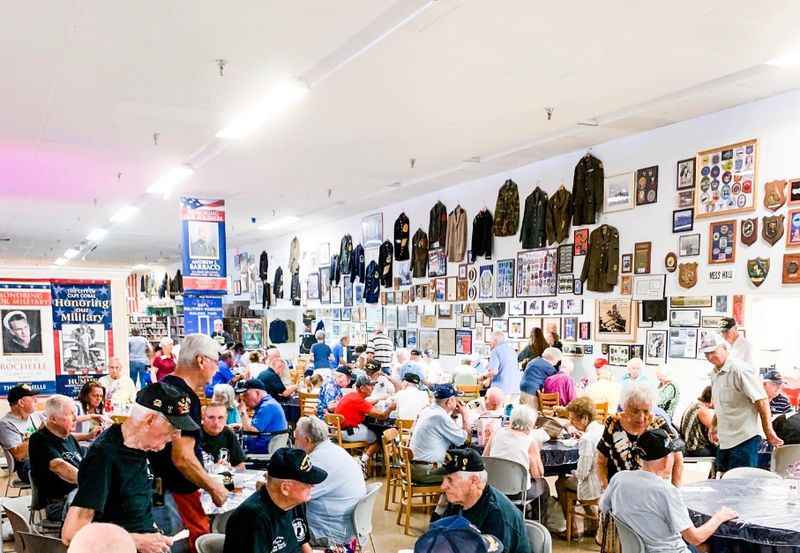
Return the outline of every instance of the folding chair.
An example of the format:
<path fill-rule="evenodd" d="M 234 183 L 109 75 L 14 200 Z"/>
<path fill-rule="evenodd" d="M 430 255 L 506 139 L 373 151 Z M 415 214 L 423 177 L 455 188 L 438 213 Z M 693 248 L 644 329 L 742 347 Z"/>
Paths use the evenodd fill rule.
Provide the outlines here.
<path fill-rule="evenodd" d="M 527 507 L 534 499 L 527 499 L 528 481 L 528 470 L 522 465 L 511 460 L 493 457 L 482 457 L 488 476 L 488 483 L 499 491 L 508 496 L 518 496 L 518 499 L 510 499 L 512 503 L 522 510 L 524 519 Z M 539 496 L 539 515 L 541 518 L 541 496 Z"/>
<path fill-rule="evenodd" d="M 51 537 L 33 533 L 25 532 L 20 532 L 20 535 L 25 553 L 67 553 L 67 548 L 59 538 Z"/>
<path fill-rule="evenodd" d="M 195 543 L 195 547 L 198 553 L 222 553 L 223 551 L 225 539 L 225 535 L 220 533 L 212 533 L 200 536 Z"/>
<path fill-rule="evenodd" d="M 641 537 L 632 529 L 627 525 L 612 515 L 611 516 L 620 544 L 621 553 L 646 553 L 645 545 Z"/>
<path fill-rule="evenodd" d="M 367 484 L 366 494 L 357 503 L 353 511 L 353 525 L 356 531 L 357 538 L 363 549 L 367 536 L 372 547 L 373 553 L 377 553 L 372 537 L 373 525 L 372 517 L 374 504 L 377 497 L 377 493 L 383 484 L 379 482 Z"/>
<path fill-rule="evenodd" d="M 532 553 L 552 553 L 552 538 L 547 528 L 543 525 L 535 521 L 524 520 L 526 532 Z"/>
<path fill-rule="evenodd" d="M 16 461 L 9 449 L 3 448 L 7 466 L 8 473 L 8 477 L 4 494 L 4 497 L 10 497 L 8 493 L 10 489 L 16 489 L 17 493 L 16 497 L 20 496 L 24 490 L 30 490 L 30 485 L 26 483 L 17 476 L 15 471 L 16 469 Z"/>

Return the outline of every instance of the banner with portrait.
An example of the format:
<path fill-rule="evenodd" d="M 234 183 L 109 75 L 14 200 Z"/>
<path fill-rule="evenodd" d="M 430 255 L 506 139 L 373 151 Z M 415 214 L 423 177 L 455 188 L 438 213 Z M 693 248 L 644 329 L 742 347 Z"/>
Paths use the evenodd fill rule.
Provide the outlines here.
<path fill-rule="evenodd" d="M 183 285 L 184 291 L 211 294 L 227 294 L 225 215 L 224 200 L 212 200 L 187 197 L 180 197 L 180 206 L 182 249 Z"/>
<path fill-rule="evenodd" d="M 55 393 L 55 372 L 53 328 L 50 281 L 0 280 L 0 318 L 2 339 L 0 343 L 0 395 L 5 396 L 10 388 L 19 383 L 29 383 L 33 389 L 41 393 Z"/>
<path fill-rule="evenodd" d="M 204 295 L 186 294 L 184 297 L 184 330 L 186 335 L 197 333 L 211 335 L 214 330 L 214 321 L 223 319 L 224 314 L 221 296 L 210 296 Z"/>

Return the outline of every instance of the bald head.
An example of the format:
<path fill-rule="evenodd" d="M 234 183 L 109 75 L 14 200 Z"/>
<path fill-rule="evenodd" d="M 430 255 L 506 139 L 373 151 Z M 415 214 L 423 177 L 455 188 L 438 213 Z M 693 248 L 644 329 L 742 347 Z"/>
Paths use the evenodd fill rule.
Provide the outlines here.
<path fill-rule="evenodd" d="M 504 393 L 500 388 L 496 387 L 490 387 L 487 391 L 485 395 L 485 406 L 487 410 L 494 410 L 498 409 L 503 406 L 504 400 Z"/>
<path fill-rule="evenodd" d="M 76 533 L 71 541 L 68 549 L 68 553 L 95 553 L 98 549 L 98 544 L 102 544 L 102 551 L 105 553 L 136 553 L 136 546 L 133 539 L 127 531 L 117 525 L 106 523 L 90 523 L 82 528 Z"/>

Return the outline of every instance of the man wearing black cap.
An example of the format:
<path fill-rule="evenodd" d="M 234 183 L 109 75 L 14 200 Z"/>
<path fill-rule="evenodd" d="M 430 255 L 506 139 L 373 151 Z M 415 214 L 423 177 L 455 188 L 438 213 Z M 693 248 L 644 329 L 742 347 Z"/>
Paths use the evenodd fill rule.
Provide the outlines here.
<path fill-rule="evenodd" d="M 736 320 L 731 317 L 722 318 L 721 335 L 729 345 L 729 349 L 731 356 L 752 366 L 753 365 L 752 346 L 738 330 Z"/>
<path fill-rule="evenodd" d="M 764 387 L 769 403 L 770 411 L 772 415 L 778 415 L 787 413 L 791 410 L 791 406 L 787 397 L 780 392 L 783 384 L 783 379 L 778 371 L 774 370 L 769 370 L 762 378 Z"/>
<path fill-rule="evenodd" d="M 679 491 L 667 478 L 670 473 L 670 454 L 681 449 L 684 445 L 678 440 L 674 441 L 664 429 L 652 429 L 644 432 L 637 440 L 638 455 L 641 460 L 641 469 L 618 472 L 611 480 L 609 486 L 601 499 L 600 506 L 605 513 L 610 512 L 637 533 L 643 540 L 647 551 L 689 552 L 686 543 L 696 546 L 705 542 L 721 524 L 738 516 L 735 512 L 724 506 L 705 523 L 699 527 L 694 526 Z"/>
<path fill-rule="evenodd" d="M 29 445 L 29 437 L 44 424 L 45 420 L 41 413 L 35 412 L 36 401 L 32 398 L 37 394 L 28 384 L 19 384 L 8 390 L 7 398 L 11 411 L 0 419 L 0 446 L 11 453 L 15 460 L 15 469 L 20 480 L 28 484 L 30 466 L 28 449 Z"/>
<path fill-rule="evenodd" d="M 78 473 L 78 491 L 70 507 L 62 529 L 62 539 L 68 544 L 78 530 L 93 521 L 115 523 L 131 533 L 140 553 L 169 553 L 172 542 L 171 538 L 158 533 L 153 516 L 153 481 L 146 453 L 160 451 L 183 431 L 200 431 L 189 415 L 189 398 L 176 388 L 164 383 L 155 383 L 140 391 L 128 419 L 120 425 L 114 425 L 106 431 L 93 443 L 80 466 Z"/>
<path fill-rule="evenodd" d="M 421 383 L 420 376 L 416 373 L 412 372 L 408 372 L 403 375 L 400 389 L 395 396 L 395 400 L 397 404 L 397 419 L 415 420 L 421 411 L 430 404 L 430 397 L 428 391 Z"/>
<path fill-rule="evenodd" d="M 317 416 L 322 419 L 326 413 L 334 410 L 337 402 L 343 395 L 343 389 L 349 387 L 352 375 L 351 370 L 344 365 L 337 368 L 330 377 L 326 378 L 320 390 L 317 411 Z"/>
<path fill-rule="evenodd" d="M 328 472 L 313 466 L 308 455 L 302 449 L 280 448 L 272 456 L 269 463 L 267 484 L 244 501 L 231 515 L 226 526 L 223 553 L 258 553 L 269 552 L 292 553 L 311 553 L 309 542 L 309 533 L 304 504 L 309 501 L 313 485 L 323 482 Z"/>
<path fill-rule="evenodd" d="M 251 432 L 266 433 L 272 433 L 287 430 L 288 426 L 287 420 L 282 407 L 267 391 L 262 381 L 256 378 L 247 380 L 237 387 L 237 392 L 241 393 L 240 413 L 242 421 L 242 430 Z M 259 436 L 247 436 L 245 443 L 248 453 L 263 454 L 267 453 L 271 436 L 263 435 Z M 248 414 L 247 409 L 252 409 L 254 413 L 252 420 Z"/>
<path fill-rule="evenodd" d="M 433 516 L 434 522 L 441 518 L 460 514 L 465 518 L 483 534 L 491 534 L 502 542 L 504 553 L 531 553 L 531 547 L 528 541 L 522 513 L 504 494 L 487 484 L 488 477 L 481 457 L 474 449 L 452 449 L 447 453 L 443 471 L 445 475 L 442 485 L 442 489 L 450 505 L 438 506 Z"/>

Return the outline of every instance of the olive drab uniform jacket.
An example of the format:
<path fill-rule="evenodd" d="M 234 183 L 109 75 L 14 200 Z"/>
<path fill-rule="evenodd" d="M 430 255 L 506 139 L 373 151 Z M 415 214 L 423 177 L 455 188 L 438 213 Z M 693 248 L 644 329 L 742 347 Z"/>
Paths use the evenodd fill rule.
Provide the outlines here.
<path fill-rule="evenodd" d="M 345 234 L 342 238 L 340 244 L 340 249 L 338 258 L 339 268 L 339 275 L 350 275 L 352 271 L 351 266 L 352 262 L 353 246 L 352 238 L 350 234 Z M 337 284 L 339 280 L 337 277 Z"/>
<path fill-rule="evenodd" d="M 540 248 L 546 246 L 546 222 L 548 199 L 547 194 L 538 187 L 526 198 L 520 237 L 523 249 Z"/>
<path fill-rule="evenodd" d="M 603 202 L 604 178 L 604 171 L 602 162 L 590 154 L 588 154 L 581 158 L 575 168 L 572 194 L 573 210 L 573 225 L 596 224 L 596 214 L 602 210 Z"/>
<path fill-rule="evenodd" d="M 519 228 L 519 197 L 517 185 L 513 180 L 507 179 L 499 191 L 494 216 L 494 235 L 498 237 L 512 236 L 516 234 Z"/>
<path fill-rule="evenodd" d="M 619 233 L 615 227 L 605 224 L 592 231 L 589 238 L 588 251 L 581 274 L 581 279 L 585 284 L 585 289 L 597 292 L 611 292 L 617 283 L 619 271 Z"/>
<path fill-rule="evenodd" d="M 448 217 L 445 205 L 438 200 L 430 211 L 428 234 L 429 248 L 446 248 L 446 242 Z"/>
<path fill-rule="evenodd" d="M 427 276 L 428 256 L 428 238 L 426 233 L 420 227 L 415 233 L 412 240 L 412 276 L 415 278 L 422 278 Z"/>
<path fill-rule="evenodd" d="M 569 237 L 572 220 L 572 195 L 567 189 L 562 186 L 549 198 L 546 223 L 548 244 L 561 243 Z"/>

